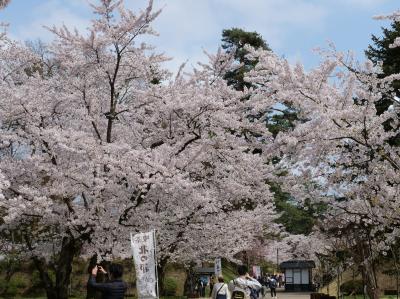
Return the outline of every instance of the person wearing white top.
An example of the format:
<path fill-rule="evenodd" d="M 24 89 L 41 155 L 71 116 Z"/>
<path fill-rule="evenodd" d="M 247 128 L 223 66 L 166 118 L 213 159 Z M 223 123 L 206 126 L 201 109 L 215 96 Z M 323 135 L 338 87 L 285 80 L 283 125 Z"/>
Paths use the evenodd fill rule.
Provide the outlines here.
<path fill-rule="evenodd" d="M 245 294 L 245 298 L 243 299 L 251 299 L 250 296 L 251 292 L 250 289 L 252 289 L 256 291 L 260 290 L 262 286 L 261 285 L 257 280 L 253 278 L 249 275 L 247 267 L 243 265 L 242 265 L 238 267 L 238 271 L 239 277 L 229 282 L 228 288 L 230 293 L 232 294 L 235 290 L 239 289 L 240 290 Z"/>
<path fill-rule="evenodd" d="M 228 287 L 228 286 L 224 281 L 224 280 L 223 276 L 219 276 L 218 279 L 218 283 L 216 283 L 213 287 L 212 291 L 211 296 L 212 299 L 231 299 L 230 293 Z"/>

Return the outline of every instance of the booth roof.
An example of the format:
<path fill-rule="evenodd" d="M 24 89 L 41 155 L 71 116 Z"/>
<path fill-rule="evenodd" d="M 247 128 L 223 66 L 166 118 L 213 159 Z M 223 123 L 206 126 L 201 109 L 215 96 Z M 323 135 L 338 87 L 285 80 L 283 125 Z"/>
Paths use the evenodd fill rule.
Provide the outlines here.
<path fill-rule="evenodd" d="M 309 268 L 315 268 L 315 262 L 311 260 L 291 260 L 280 263 L 280 267 L 281 269 L 296 268 L 302 268 L 300 269 Z"/>

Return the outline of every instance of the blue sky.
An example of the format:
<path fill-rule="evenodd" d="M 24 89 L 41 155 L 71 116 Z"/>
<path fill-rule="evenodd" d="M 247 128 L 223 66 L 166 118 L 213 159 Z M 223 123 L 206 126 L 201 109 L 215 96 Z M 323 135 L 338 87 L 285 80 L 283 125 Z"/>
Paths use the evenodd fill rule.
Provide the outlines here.
<path fill-rule="evenodd" d="M 153 26 L 161 35 L 148 40 L 157 47 L 158 51 L 163 52 L 174 59 L 166 64 L 168 68 L 175 71 L 182 62 L 189 60 L 189 65 L 195 65 L 197 61 L 205 61 L 203 49 L 214 53 L 220 44 L 221 33 L 224 28 L 239 27 L 246 30 L 259 32 L 277 54 L 287 57 L 291 62 L 301 61 L 308 68 L 318 65 L 319 57 L 312 50 L 317 47 L 325 47 L 328 41 L 334 42 L 339 50 L 353 50 L 359 58 L 363 60 L 363 51 L 370 42 L 371 33 L 380 35 L 380 26 L 388 26 L 388 22 L 377 21 L 371 18 L 375 15 L 389 13 L 400 8 L 400 0 L 154 0 L 155 8 L 163 8 L 163 11 Z M 9 32 L 13 38 L 23 40 L 40 38 L 49 42 L 53 36 L 42 26 L 59 25 L 63 24 L 83 30 L 87 27 L 92 16 L 87 0 L 13 0 L 5 10 L 0 12 L 0 20 L 10 24 Z M 147 0 L 125 0 L 126 6 L 135 10 L 146 6 Z"/>

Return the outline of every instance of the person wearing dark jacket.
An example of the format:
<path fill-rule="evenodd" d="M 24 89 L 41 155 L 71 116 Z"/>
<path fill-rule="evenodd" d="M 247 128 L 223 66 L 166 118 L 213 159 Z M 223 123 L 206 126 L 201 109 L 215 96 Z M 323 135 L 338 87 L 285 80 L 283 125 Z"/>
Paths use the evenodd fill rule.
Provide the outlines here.
<path fill-rule="evenodd" d="M 101 273 L 108 274 L 101 266 L 97 266 L 93 268 L 91 277 L 90 278 L 88 284 L 90 287 L 99 291 L 102 293 L 102 299 L 123 299 L 127 288 L 127 284 L 122 280 L 123 270 L 123 266 L 119 264 L 111 264 L 109 267 L 109 272 L 111 277 L 109 282 L 101 283 L 96 282 L 97 271 L 100 271 Z"/>
<path fill-rule="evenodd" d="M 97 266 L 96 261 L 98 259 L 92 259 L 90 262 L 88 269 L 88 274 L 89 274 L 88 278 L 87 287 L 87 294 L 85 299 L 102 299 L 102 293 L 98 290 L 89 285 L 89 281 L 92 275 L 92 272 L 93 268 Z M 105 275 L 102 271 L 98 271 L 95 279 L 97 283 L 100 283 L 107 282 L 110 280 L 107 272 Z M 105 262 L 107 261 L 103 261 L 99 264 L 104 270 L 109 268 L 108 267 L 110 263 Z"/>

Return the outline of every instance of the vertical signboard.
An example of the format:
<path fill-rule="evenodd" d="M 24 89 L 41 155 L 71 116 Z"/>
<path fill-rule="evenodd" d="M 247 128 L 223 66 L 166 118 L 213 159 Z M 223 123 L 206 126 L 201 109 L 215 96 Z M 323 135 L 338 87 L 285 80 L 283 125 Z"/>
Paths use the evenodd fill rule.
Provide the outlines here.
<path fill-rule="evenodd" d="M 221 258 L 216 258 L 214 264 L 215 275 L 218 276 L 222 275 L 222 267 Z"/>
<path fill-rule="evenodd" d="M 131 243 L 135 265 L 136 273 L 137 289 L 138 299 L 154 299 L 158 298 L 158 287 L 156 266 L 156 256 L 155 231 L 145 233 L 141 233 L 134 235 L 131 234 Z"/>

